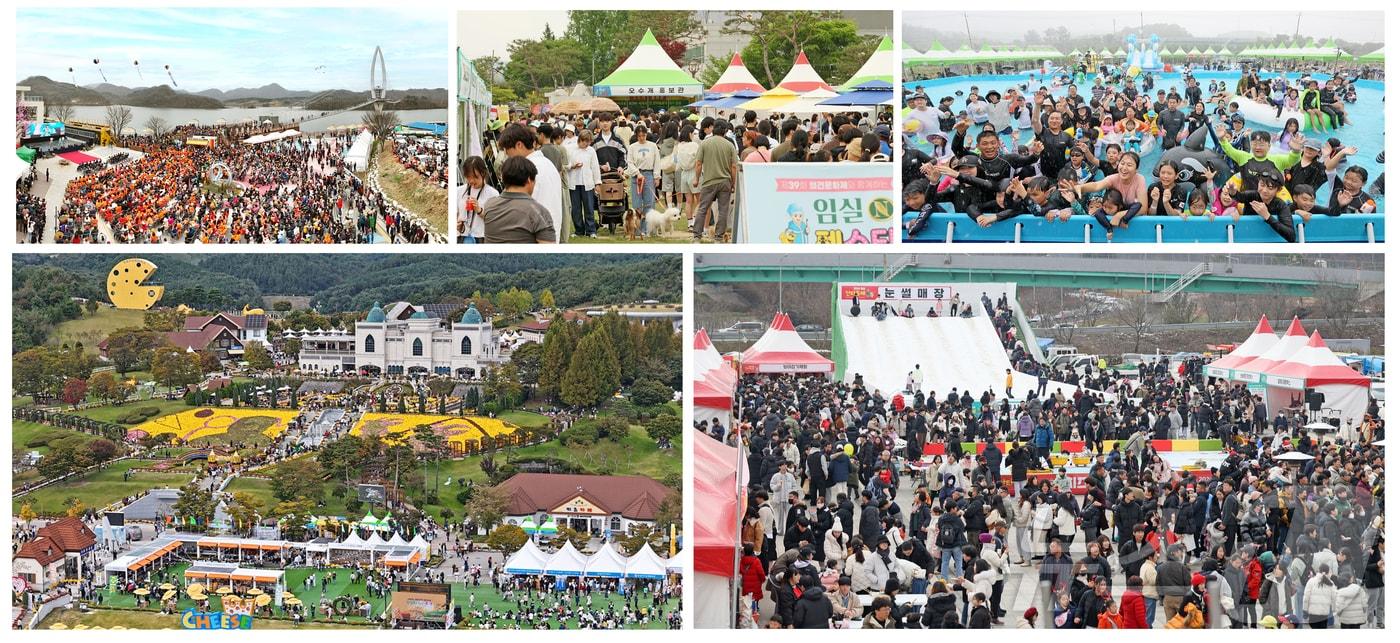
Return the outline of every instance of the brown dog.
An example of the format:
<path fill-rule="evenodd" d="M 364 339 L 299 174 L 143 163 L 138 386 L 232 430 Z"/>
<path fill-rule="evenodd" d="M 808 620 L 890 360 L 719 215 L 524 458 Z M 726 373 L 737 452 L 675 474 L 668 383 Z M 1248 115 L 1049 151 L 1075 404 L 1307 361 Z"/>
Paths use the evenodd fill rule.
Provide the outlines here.
<path fill-rule="evenodd" d="M 626 240 L 642 241 L 641 229 L 642 213 L 635 209 L 628 209 L 624 216 L 624 233 Z"/>

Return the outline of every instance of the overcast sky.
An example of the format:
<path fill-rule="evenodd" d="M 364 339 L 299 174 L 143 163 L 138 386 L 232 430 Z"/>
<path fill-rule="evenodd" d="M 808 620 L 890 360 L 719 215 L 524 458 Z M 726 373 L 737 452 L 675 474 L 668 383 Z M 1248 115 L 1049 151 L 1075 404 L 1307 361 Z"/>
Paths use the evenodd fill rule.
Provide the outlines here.
<path fill-rule="evenodd" d="M 1211 37 L 1230 32 L 1261 31 L 1270 34 L 1292 34 L 1298 26 L 1299 12 L 1150 12 L 1057 11 L 1053 12 L 966 12 L 972 32 L 990 37 L 1019 38 L 1029 29 L 1042 30 L 1053 27 L 1067 27 L 1073 35 L 1100 35 L 1113 32 L 1115 18 L 1119 29 L 1129 25 L 1161 23 L 1175 23 L 1198 37 Z M 1303 12 L 1300 31 L 1303 36 L 1323 39 L 1334 37 L 1357 42 L 1379 42 L 1383 41 L 1384 21 L 1382 12 Z M 902 13 L 905 26 L 915 25 L 940 31 L 965 32 L 963 12 L 928 12 L 906 11 Z M 922 48 L 929 43 L 910 43 Z"/>
<path fill-rule="evenodd" d="M 103 82 L 93 58 L 97 58 L 109 83 L 131 87 L 171 83 L 163 67 L 168 63 L 181 90 L 230 89 L 277 83 L 290 90 L 368 89 L 370 63 L 376 45 L 383 49 L 391 89 L 442 88 L 451 76 L 448 31 L 439 14 L 419 9 L 385 10 L 353 8 L 321 9 L 121 9 L 72 7 L 49 10 L 18 10 L 16 17 L 16 59 L 18 78 L 39 75 L 61 82 L 89 85 Z"/>
<path fill-rule="evenodd" d="M 556 35 L 562 35 L 568 24 L 568 11 L 481 12 L 477 11 L 462 11 L 457 14 L 458 29 L 457 34 L 458 45 L 466 58 L 473 59 L 493 54 L 503 59 L 508 59 L 507 50 L 510 43 L 517 39 L 539 39 L 547 23 Z"/>

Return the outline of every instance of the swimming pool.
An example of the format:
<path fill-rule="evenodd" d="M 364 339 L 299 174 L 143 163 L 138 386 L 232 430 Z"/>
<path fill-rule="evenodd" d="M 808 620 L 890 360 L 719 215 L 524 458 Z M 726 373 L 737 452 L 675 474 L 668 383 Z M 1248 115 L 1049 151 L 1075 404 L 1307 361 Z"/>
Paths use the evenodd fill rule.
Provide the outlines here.
<path fill-rule="evenodd" d="M 1384 212 L 1384 197 L 1371 191 L 1371 185 L 1384 170 L 1384 166 L 1375 159 L 1384 149 L 1384 85 L 1382 81 L 1362 80 L 1356 82 L 1358 102 L 1345 106 L 1353 124 L 1325 133 L 1339 139 L 1343 144 L 1356 147 L 1358 152 L 1339 167 L 1341 171 L 1350 165 L 1364 166 L 1368 173 L 1366 188 L 1378 202 L 1378 213 Z M 1026 85 L 1031 93 L 1044 84 L 1039 78 L 1033 84 L 1028 73 L 1018 75 L 991 75 L 963 76 L 908 82 L 903 85 L 910 90 L 922 87 L 934 104 L 943 96 L 954 96 L 953 108 L 955 112 L 964 108 L 966 97 L 972 87 L 977 86 L 982 94 L 994 89 L 1004 94 L 1007 88 Z M 1240 77 L 1240 71 L 1193 71 L 1193 75 L 1204 87 L 1212 81 L 1224 80 L 1231 89 Z M 1174 86 L 1181 94 L 1185 87 L 1180 73 L 1154 73 L 1155 88 L 1170 91 Z M 1154 149 L 1143 157 L 1142 168 L 1145 173 L 1154 166 L 1161 154 L 1160 149 Z M 1330 182 L 1318 190 L 1318 202 L 1323 203 L 1330 198 L 1331 188 Z M 1246 127 L 1278 133 L 1276 128 L 1258 123 L 1249 122 Z M 1080 87 L 1080 94 L 1087 95 L 1093 83 L 1093 74 Z M 1023 143 L 1030 138 L 1030 130 L 1021 130 L 1017 139 Z M 1065 96 L 1068 88 L 1063 87 L 1050 90 L 1055 97 Z M 930 148 L 925 141 L 919 140 L 919 148 L 926 151 Z M 1316 73 L 1313 77 L 1322 80 L 1329 78 L 1327 74 Z M 1301 74 L 1286 74 L 1290 80 L 1296 80 Z M 1275 77 L 1277 73 L 1264 73 L 1265 79 Z"/>

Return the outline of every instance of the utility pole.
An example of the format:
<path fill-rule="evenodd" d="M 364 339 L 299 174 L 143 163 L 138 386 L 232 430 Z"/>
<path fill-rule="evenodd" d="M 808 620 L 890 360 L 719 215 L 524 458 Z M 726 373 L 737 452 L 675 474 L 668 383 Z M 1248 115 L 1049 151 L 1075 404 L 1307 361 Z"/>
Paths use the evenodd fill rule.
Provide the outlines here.
<path fill-rule="evenodd" d="M 967 41 L 969 49 L 973 49 L 972 37 L 970 29 L 970 25 L 966 11 L 962 13 L 965 25 L 965 29 L 967 37 Z"/>
<path fill-rule="evenodd" d="M 1295 27 L 1294 40 L 1296 41 L 1298 37 L 1300 32 L 1301 18 L 1301 12 L 1299 12 L 1295 23 Z"/>

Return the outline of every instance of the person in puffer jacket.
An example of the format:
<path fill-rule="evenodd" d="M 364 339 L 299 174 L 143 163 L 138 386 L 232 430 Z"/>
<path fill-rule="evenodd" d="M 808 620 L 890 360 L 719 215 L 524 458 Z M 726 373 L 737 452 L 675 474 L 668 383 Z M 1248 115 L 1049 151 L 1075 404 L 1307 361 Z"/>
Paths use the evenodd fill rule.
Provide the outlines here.
<path fill-rule="evenodd" d="M 1324 564 L 1313 577 L 1308 580 L 1304 589 L 1303 598 L 1304 617 L 1312 629 L 1327 629 L 1328 620 L 1336 601 L 1337 589 L 1330 575 L 1330 568 Z"/>
<path fill-rule="evenodd" d="M 1367 590 L 1350 574 L 1344 574 L 1341 578 L 1335 593 L 1333 608 L 1338 623 L 1342 629 L 1360 629 L 1367 621 Z"/>
<path fill-rule="evenodd" d="M 1267 543 L 1268 535 L 1267 513 L 1265 507 L 1260 503 L 1254 503 L 1240 525 L 1240 536 L 1245 542 L 1263 546 Z"/>
<path fill-rule="evenodd" d="M 944 621 L 944 615 L 950 613 L 956 613 L 957 607 L 957 596 L 950 591 L 943 580 L 936 580 L 930 587 L 930 594 L 923 612 L 921 623 L 925 629 L 941 629 Z"/>

